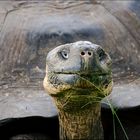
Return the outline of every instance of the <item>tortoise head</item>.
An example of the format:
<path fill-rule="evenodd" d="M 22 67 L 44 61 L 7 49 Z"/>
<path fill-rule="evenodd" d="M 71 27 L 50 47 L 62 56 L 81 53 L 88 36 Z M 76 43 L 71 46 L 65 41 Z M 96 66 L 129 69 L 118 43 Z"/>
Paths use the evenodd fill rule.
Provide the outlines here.
<path fill-rule="evenodd" d="M 93 97 L 91 98 L 103 97 L 111 92 L 112 88 L 112 79 L 111 64 L 111 60 L 108 54 L 104 50 L 101 46 L 92 43 L 87 41 L 78 41 L 78 42 L 62 45 L 57 47 L 48 53 L 46 61 L 46 75 L 44 81 L 44 88 L 53 96 L 59 96 L 65 93 L 65 95 L 69 95 L 69 93 L 71 93 L 71 97 L 79 98 L 79 96 L 86 98 Z"/>

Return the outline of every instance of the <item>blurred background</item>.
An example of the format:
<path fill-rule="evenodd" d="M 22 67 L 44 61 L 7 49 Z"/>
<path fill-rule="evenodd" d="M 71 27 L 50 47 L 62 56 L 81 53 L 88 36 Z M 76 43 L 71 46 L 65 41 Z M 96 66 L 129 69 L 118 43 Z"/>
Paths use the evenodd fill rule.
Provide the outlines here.
<path fill-rule="evenodd" d="M 114 77 L 118 79 L 120 77 L 128 75 L 130 76 L 139 74 L 140 70 L 140 16 L 139 9 L 140 5 L 137 0 L 129 1 L 98 1 L 92 0 L 80 1 L 70 1 L 72 0 L 65 1 L 61 0 L 57 1 L 1 1 L 0 4 L 0 78 L 9 84 L 10 81 L 15 82 L 13 81 L 19 80 L 17 76 L 22 76 L 22 81 L 25 77 L 25 81 L 26 80 L 32 81 L 42 79 L 44 78 L 45 68 L 45 59 L 48 51 L 61 44 L 73 42 L 80 40 L 88 40 L 94 43 L 101 45 L 110 55 L 113 61 L 113 73 Z"/>

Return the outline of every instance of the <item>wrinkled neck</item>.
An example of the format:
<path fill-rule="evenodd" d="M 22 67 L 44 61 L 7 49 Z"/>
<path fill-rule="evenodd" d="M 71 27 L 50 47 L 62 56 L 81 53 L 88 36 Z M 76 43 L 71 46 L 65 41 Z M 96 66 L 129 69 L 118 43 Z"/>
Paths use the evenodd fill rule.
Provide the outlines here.
<path fill-rule="evenodd" d="M 64 140 L 81 139 L 91 140 L 92 139 L 103 139 L 103 131 L 100 119 L 100 104 L 97 104 L 97 106 L 95 106 L 91 109 L 83 110 L 85 111 L 76 112 L 71 114 L 61 110 L 59 111 L 60 135 L 60 140 L 62 139 Z"/>

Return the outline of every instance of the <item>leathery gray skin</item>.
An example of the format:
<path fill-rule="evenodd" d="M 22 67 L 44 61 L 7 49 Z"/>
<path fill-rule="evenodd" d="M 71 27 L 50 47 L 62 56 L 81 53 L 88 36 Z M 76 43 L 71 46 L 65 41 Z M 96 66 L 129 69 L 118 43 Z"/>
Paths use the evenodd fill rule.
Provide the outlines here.
<path fill-rule="evenodd" d="M 78 41 L 78 42 L 67 44 L 62 45 L 57 47 L 48 53 L 46 61 L 46 75 L 43 83 L 46 90 L 53 98 L 56 105 L 58 109 L 59 114 L 60 130 L 60 139 L 103 139 L 103 133 L 101 124 L 100 119 L 100 103 L 101 99 L 110 94 L 112 90 L 112 86 L 113 84 L 112 80 L 111 63 L 112 63 L 109 55 L 104 50 L 101 46 L 92 43 L 88 41 Z"/>

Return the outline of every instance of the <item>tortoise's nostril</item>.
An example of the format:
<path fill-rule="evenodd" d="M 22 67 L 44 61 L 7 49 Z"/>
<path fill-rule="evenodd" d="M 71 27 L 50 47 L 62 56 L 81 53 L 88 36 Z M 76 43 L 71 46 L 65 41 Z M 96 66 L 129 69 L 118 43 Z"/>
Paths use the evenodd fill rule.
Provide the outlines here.
<path fill-rule="evenodd" d="M 84 53 L 82 50 L 81 55 L 85 55 L 85 51 Z"/>
<path fill-rule="evenodd" d="M 92 55 L 92 52 L 90 51 L 82 51 L 81 54 L 82 56 L 87 57 Z"/>
<path fill-rule="evenodd" d="M 89 53 L 87 54 L 91 56 L 92 53 L 91 52 L 87 52 Z"/>

